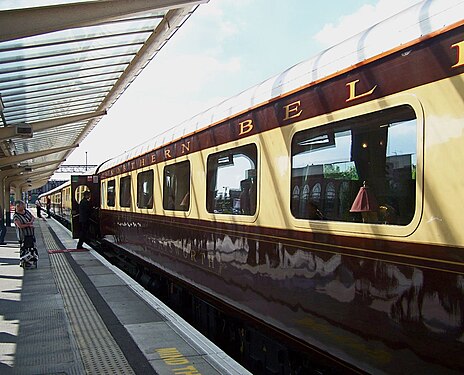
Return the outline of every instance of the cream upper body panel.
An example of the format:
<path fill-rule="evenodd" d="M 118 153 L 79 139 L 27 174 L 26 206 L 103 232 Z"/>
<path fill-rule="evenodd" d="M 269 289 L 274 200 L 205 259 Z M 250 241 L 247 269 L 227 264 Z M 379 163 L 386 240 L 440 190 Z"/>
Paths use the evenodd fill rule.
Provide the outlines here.
<path fill-rule="evenodd" d="M 108 209 L 230 223 L 242 225 L 250 225 L 353 236 L 380 237 L 394 240 L 400 238 L 404 241 L 462 245 L 464 240 L 460 226 L 461 219 L 464 215 L 464 201 L 449 197 L 458 197 L 464 183 L 464 177 L 458 172 L 462 158 L 460 150 L 464 150 L 464 122 L 462 118 L 462 107 L 455 86 L 462 79 L 460 76 L 432 83 L 404 92 L 299 122 L 191 154 L 103 180 L 116 179 L 116 196 L 118 196 L 120 178 L 131 175 L 132 207 L 121 207 L 117 198 L 114 207 L 104 207 Z M 291 193 L 290 183 L 291 159 L 289 152 L 293 136 L 301 130 L 313 128 L 387 108 L 406 104 L 413 108 L 417 119 L 417 172 L 414 216 L 408 225 L 392 225 L 298 219 L 293 216 L 290 209 Z M 207 211 L 206 192 L 207 188 L 206 167 L 209 154 L 251 143 L 256 144 L 258 152 L 257 207 L 254 215 L 239 215 L 217 214 Z M 190 207 L 188 211 L 164 210 L 163 205 L 163 168 L 176 163 L 189 160 L 191 170 L 190 183 Z M 137 195 L 137 174 L 150 169 L 154 170 L 154 208 L 138 209 L 135 199 Z"/>

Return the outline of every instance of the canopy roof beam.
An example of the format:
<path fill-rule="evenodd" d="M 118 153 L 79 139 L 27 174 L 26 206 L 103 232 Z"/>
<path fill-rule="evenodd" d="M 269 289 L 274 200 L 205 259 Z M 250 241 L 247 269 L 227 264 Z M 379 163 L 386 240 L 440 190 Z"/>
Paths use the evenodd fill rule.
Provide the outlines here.
<path fill-rule="evenodd" d="M 0 172 L 0 180 L 4 177 L 8 177 L 22 174 L 27 173 L 33 172 L 37 169 L 47 167 L 61 163 L 61 160 L 57 160 L 56 162 L 51 162 L 35 163 L 28 165 L 20 165 L 16 167 L 10 169 L 2 170 Z"/>
<path fill-rule="evenodd" d="M 175 9 L 184 6 L 191 6 L 207 2 L 208 0 L 133 0 L 129 1 L 125 0 L 101 0 L 97 2 L 90 2 L 58 5 L 32 8 L 7 10 L 0 12 L 0 42 L 22 38 L 72 28 L 95 25 L 150 11 Z"/>
<path fill-rule="evenodd" d="M 26 180 L 31 180 L 43 179 L 45 174 L 52 175 L 56 167 L 55 168 L 55 164 L 49 164 L 51 165 L 47 168 L 42 169 L 44 170 L 35 171 L 31 172 L 25 171 L 21 174 L 20 173 L 20 178 L 24 178 Z"/>
<path fill-rule="evenodd" d="M 94 118 L 101 117 L 107 114 L 106 110 L 101 111 L 73 116 L 62 117 L 54 119 L 35 122 L 30 123 L 33 133 L 64 125 L 81 121 Z M 16 125 L 11 125 L 13 126 L 0 127 L 0 141 L 17 137 L 19 137 L 16 133 Z"/>
<path fill-rule="evenodd" d="M 78 147 L 78 145 L 71 145 L 73 146 L 60 147 L 46 150 L 27 153 L 16 155 L 9 156 L 0 160 L 0 168 L 6 166 L 19 163 L 28 160 L 56 153 L 70 150 Z"/>

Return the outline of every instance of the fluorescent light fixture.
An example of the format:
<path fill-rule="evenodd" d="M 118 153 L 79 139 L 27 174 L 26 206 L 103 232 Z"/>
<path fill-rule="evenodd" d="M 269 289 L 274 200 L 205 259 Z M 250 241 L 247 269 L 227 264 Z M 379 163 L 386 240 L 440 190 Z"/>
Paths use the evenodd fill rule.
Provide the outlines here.
<path fill-rule="evenodd" d="M 31 125 L 26 123 L 19 123 L 15 124 L 15 134 L 20 137 L 26 138 L 30 138 L 33 137 L 33 130 Z"/>

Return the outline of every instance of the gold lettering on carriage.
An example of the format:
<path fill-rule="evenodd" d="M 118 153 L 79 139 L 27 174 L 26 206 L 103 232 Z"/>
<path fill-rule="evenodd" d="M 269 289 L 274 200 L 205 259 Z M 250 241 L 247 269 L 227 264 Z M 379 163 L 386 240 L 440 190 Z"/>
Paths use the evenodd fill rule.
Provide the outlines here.
<path fill-rule="evenodd" d="M 283 120 L 287 120 L 292 119 L 298 117 L 302 114 L 303 110 L 301 108 L 300 110 L 301 103 L 300 99 L 299 100 L 284 106 L 285 112 L 285 116 Z"/>
<path fill-rule="evenodd" d="M 353 81 L 346 84 L 349 88 L 349 98 L 345 101 L 348 102 L 357 99 L 365 97 L 371 95 L 374 91 L 376 89 L 377 85 L 376 85 L 370 90 L 364 93 L 356 95 L 356 84 L 361 81 L 359 79 L 354 81 Z"/>
<path fill-rule="evenodd" d="M 456 48 L 457 52 L 457 63 L 450 67 L 455 68 L 464 65 L 464 41 L 461 41 L 461 42 L 451 45 L 451 48 Z"/>
<path fill-rule="evenodd" d="M 249 133 L 254 127 L 252 118 L 239 123 L 240 129 L 239 135 L 243 135 Z"/>
<path fill-rule="evenodd" d="M 190 141 L 189 141 L 186 143 L 181 144 L 181 153 L 184 154 L 186 152 L 190 152 Z"/>
<path fill-rule="evenodd" d="M 168 149 L 165 149 L 165 157 L 166 159 L 171 158 L 172 158 L 171 153 L 172 152 Z"/>

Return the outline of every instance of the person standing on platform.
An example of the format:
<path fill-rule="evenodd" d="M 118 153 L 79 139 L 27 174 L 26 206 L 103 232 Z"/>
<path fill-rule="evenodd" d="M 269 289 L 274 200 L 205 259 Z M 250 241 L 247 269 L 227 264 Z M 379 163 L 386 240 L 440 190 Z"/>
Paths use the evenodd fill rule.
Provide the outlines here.
<path fill-rule="evenodd" d="M 47 217 L 50 218 L 51 201 L 51 200 L 48 196 L 46 199 L 46 203 Z"/>
<path fill-rule="evenodd" d="M 33 268 L 37 268 L 38 254 L 35 243 L 34 226 L 34 218 L 31 212 L 26 209 L 26 204 L 22 201 L 17 201 L 15 213 L 13 217 L 13 220 L 17 229 L 17 234 L 20 245 L 20 266 L 26 269 Z"/>
<path fill-rule="evenodd" d="M 35 202 L 37 213 L 37 217 L 40 218 L 41 218 L 41 204 L 39 199 L 38 198 Z"/>
<path fill-rule="evenodd" d="M 8 244 L 4 241 L 7 229 L 5 225 L 4 218 L 3 210 L 1 206 L 0 207 L 0 245 L 4 245 Z"/>
<path fill-rule="evenodd" d="M 83 195 L 83 199 L 79 202 L 79 228 L 80 226 L 79 240 L 77 245 L 77 249 L 83 249 L 84 242 L 88 242 L 88 238 L 90 222 L 91 206 L 90 197 L 91 199 L 90 191 L 85 191 Z"/>
<path fill-rule="evenodd" d="M 34 218 L 30 211 L 26 210 L 26 204 L 22 201 L 16 201 L 16 208 L 15 213 L 13 217 L 13 220 L 17 228 L 18 238 L 21 244 L 26 236 L 34 236 Z"/>

